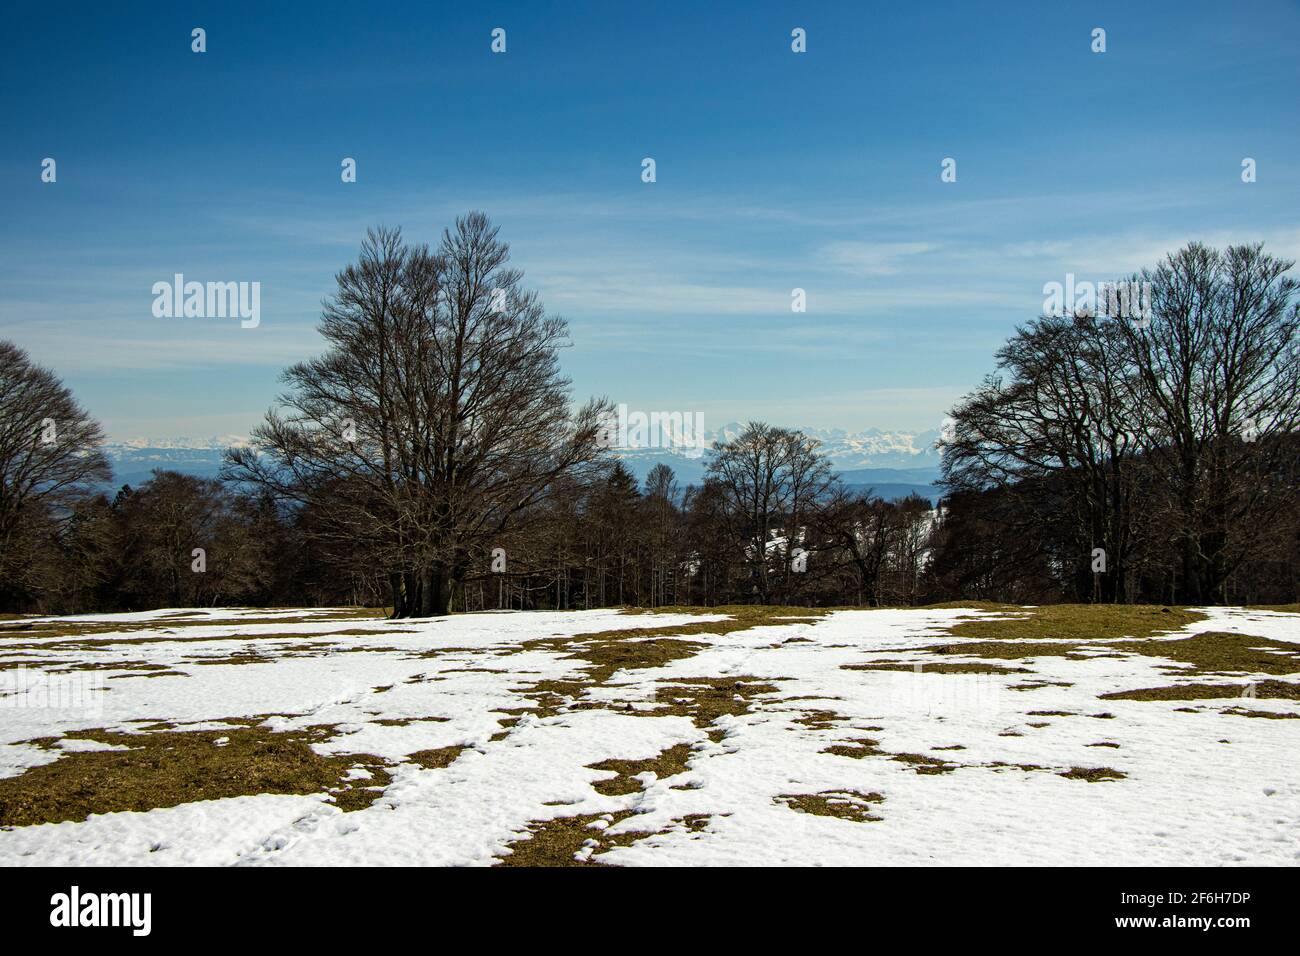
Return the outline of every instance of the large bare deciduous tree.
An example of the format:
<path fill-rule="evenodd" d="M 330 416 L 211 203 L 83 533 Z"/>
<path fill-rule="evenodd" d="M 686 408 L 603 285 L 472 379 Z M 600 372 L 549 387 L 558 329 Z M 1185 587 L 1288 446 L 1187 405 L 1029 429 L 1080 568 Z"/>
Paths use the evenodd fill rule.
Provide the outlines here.
<path fill-rule="evenodd" d="M 1225 585 L 1244 560 L 1261 556 L 1262 530 L 1277 516 L 1294 510 L 1297 491 L 1296 433 L 1300 425 L 1300 309 L 1296 282 L 1285 275 L 1294 263 L 1267 255 L 1258 244 L 1217 251 L 1194 242 L 1133 280 L 1151 285 L 1150 316 L 1045 316 L 1019 329 L 998 354 L 999 370 L 953 410 L 954 428 L 944 450 L 945 482 L 957 494 L 997 490 L 1000 513 L 1045 549 L 1076 597 L 1116 601 L 1156 589 L 1172 602 L 1213 603 L 1226 600 Z"/>
<path fill-rule="evenodd" d="M 15 593 L 27 579 L 38 538 L 68 519 L 75 507 L 111 477 L 111 469 L 100 448 L 104 434 L 54 372 L 33 363 L 24 351 L 8 341 L 0 341 L 0 601 L 6 600 L 2 592 Z"/>
<path fill-rule="evenodd" d="M 1295 502 L 1297 476 L 1293 439 L 1300 424 L 1300 283 L 1286 274 L 1295 262 L 1265 254 L 1262 244 L 1235 246 L 1221 251 L 1193 242 L 1142 275 L 1153 287 L 1153 319 L 1148 327 L 1125 326 L 1134 374 L 1131 399 L 1157 481 L 1169 494 L 1168 514 L 1177 555 L 1179 600 L 1212 603 L 1224 600 L 1223 587 L 1235 567 L 1250 552 L 1256 529 Z"/>
<path fill-rule="evenodd" d="M 372 229 L 362 247 L 359 261 L 338 273 L 336 294 L 326 301 L 319 329 L 329 346 L 324 356 L 288 368 L 281 404 L 254 433 L 252 447 L 231 452 L 226 476 L 269 489 L 287 499 L 314 504 L 329 534 L 367 552 L 388 571 L 396 617 L 446 614 L 454 587 L 465 577 L 471 556 L 489 549 L 494 539 L 543 512 L 537 506 L 561 480 L 594 467 L 602 452 L 596 438 L 608 405 L 595 400 L 573 411 L 568 381 L 559 373 L 558 351 L 567 344 L 567 323 L 546 311 L 536 294 L 521 288 L 522 273 L 508 267 L 509 250 L 485 215 L 471 212 L 445 231 L 436 250 L 404 244 L 398 230 Z"/>

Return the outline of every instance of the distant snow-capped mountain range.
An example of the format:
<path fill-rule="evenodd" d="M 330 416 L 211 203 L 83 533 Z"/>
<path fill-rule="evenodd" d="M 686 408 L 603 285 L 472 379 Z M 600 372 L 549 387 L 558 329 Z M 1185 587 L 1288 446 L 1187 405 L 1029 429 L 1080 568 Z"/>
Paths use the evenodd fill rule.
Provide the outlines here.
<path fill-rule="evenodd" d="M 821 442 L 822 450 L 845 483 L 872 487 L 884 497 L 899 497 L 913 491 L 929 498 L 936 496 L 931 483 L 937 480 L 940 456 L 935 444 L 939 437 L 938 430 L 915 432 L 871 428 L 854 433 L 843 429 L 804 429 L 800 430 Z M 247 445 L 247 437 L 235 435 L 205 437 L 137 438 L 105 444 L 104 450 L 113 465 L 116 485 L 146 482 L 154 469 L 164 469 L 210 477 L 217 475 L 225 448 Z M 681 485 L 698 484 L 704 476 L 708 458 L 699 454 L 685 454 L 683 449 L 649 447 L 645 448 L 616 448 L 611 451 L 641 480 L 661 461 L 673 468 Z M 732 440 L 744 431 L 744 424 L 733 422 L 703 433 L 708 442 Z"/>
<path fill-rule="evenodd" d="M 245 436 L 233 435 L 220 435 L 202 439 L 198 439 L 184 436 L 169 438 L 135 438 L 105 444 L 105 448 L 110 454 L 125 453 L 135 450 L 175 450 L 198 451 L 204 450 L 223 451 L 227 448 L 248 445 L 248 440 Z"/>

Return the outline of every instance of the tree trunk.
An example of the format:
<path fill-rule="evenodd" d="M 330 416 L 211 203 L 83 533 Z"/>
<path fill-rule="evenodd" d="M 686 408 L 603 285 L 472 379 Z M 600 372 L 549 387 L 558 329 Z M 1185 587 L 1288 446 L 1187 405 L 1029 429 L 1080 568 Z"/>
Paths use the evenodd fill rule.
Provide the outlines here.
<path fill-rule="evenodd" d="M 407 617 L 407 608 L 402 586 L 402 579 L 400 573 L 391 571 L 388 575 L 393 607 L 393 618 L 398 619 Z"/>

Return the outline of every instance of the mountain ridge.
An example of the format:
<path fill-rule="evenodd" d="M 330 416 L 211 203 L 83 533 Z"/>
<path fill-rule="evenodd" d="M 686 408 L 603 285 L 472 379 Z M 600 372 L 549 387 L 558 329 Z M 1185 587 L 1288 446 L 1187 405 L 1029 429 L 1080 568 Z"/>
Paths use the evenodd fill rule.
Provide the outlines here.
<path fill-rule="evenodd" d="M 873 487 L 883 497 L 901 497 L 912 491 L 934 499 L 940 458 L 935 442 L 939 436 L 938 430 L 916 432 L 870 428 L 855 432 L 842 429 L 799 429 L 820 443 L 820 447 L 841 479 L 853 488 Z M 145 482 L 156 467 L 211 478 L 219 472 L 225 448 L 248 445 L 247 437 L 236 435 L 219 435 L 201 439 L 187 436 L 160 438 L 135 438 L 105 443 L 104 450 L 113 466 L 115 486 Z M 641 482 L 655 465 L 662 463 L 672 467 L 682 487 L 703 482 L 708 458 L 696 449 L 689 455 L 679 448 L 612 448 L 610 454 L 624 463 Z M 746 427 L 738 422 L 729 422 L 703 435 L 709 442 L 733 440 Z"/>

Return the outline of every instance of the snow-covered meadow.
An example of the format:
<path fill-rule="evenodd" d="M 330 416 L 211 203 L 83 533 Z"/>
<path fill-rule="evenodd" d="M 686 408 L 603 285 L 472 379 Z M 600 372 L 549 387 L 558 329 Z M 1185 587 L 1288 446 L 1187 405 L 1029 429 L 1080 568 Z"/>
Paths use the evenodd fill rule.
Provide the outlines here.
<path fill-rule="evenodd" d="M 919 864 L 1297 865 L 1300 856 L 1300 719 L 1300 613 L 1212 608 L 1137 652 L 1121 639 L 995 648 L 948 630 L 961 621 L 1002 618 L 1008 610 L 947 609 L 783 611 L 738 625 L 728 613 L 501 612 L 410 622 L 343 611 L 190 610 L 5 622 L 0 634 L 0 813 L 41 812 L 17 783 L 47 773 L 50 787 L 83 786 L 103 798 L 112 771 L 94 759 L 135 749 L 113 733 L 190 735 L 198 749 L 237 746 L 250 734 L 310 736 L 311 753 L 334 761 L 311 772 L 337 774 L 337 784 L 312 792 L 251 793 L 130 810 L 0 828 L 0 865 L 367 864 L 472 865 L 582 861 L 621 865 Z M 1169 646 L 1204 635 L 1250 635 L 1242 646 L 1268 665 L 1247 672 L 1195 663 Z M 181 775 L 193 772 L 174 748 L 160 751 Z M 1161 688 L 1147 699 L 1104 695 Z"/>

